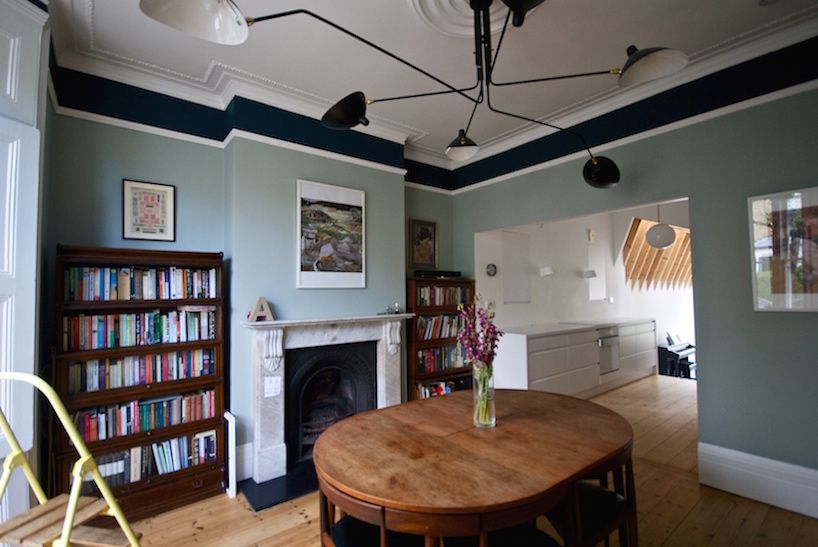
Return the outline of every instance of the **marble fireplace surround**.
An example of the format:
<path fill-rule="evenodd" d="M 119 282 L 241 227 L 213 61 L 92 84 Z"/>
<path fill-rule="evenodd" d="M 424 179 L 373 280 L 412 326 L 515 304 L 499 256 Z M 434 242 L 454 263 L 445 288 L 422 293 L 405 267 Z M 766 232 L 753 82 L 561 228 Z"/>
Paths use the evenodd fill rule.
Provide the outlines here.
<path fill-rule="evenodd" d="M 242 324 L 252 331 L 253 418 L 254 430 L 252 479 L 258 484 L 287 474 L 285 434 L 285 353 L 287 349 L 314 347 L 369 341 L 376 341 L 376 403 L 378 408 L 401 403 L 401 323 L 413 314 L 383 314 L 379 315 L 343 318 L 246 322 Z"/>

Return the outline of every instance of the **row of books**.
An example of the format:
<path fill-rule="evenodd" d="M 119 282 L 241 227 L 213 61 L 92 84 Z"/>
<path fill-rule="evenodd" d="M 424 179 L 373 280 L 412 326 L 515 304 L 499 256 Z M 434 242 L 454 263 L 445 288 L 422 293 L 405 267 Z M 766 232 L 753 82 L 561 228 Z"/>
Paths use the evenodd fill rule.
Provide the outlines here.
<path fill-rule="evenodd" d="M 466 377 L 443 382 L 428 382 L 424 383 L 418 382 L 416 385 L 416 399 L 423 399 L 448 394 L 458 390 L 467 389 L 471 387 L 471 377 Z"/>
<path fill-rule="evenodd" d="M 417 373 L 422 374 L 427 373 L 440 372 L 464 366 L 461 348 L 459 344 L 453 344 L 442 347 L 429 348 L 418 350 L 417 355 Z"/>
<path fill-rule="evenodd" d="M 152 300 L 217 298 L 216 268 L 197 269 L 170 267 L 166 268 L 110 267 L 77 266 L 64 269 L 64 278 L 63 297 L 65 302 L 102 301 Z"/>
<path fill-rule="evenodd" d="M 215 414 L 215 393 L 213 389 L 194 393 L 131 401 L 117 405 L 80 411 L 72 415 L 75 425 L 86 442 L 93 442 L 195 421 L 212 418 Z"/>
<path fill-rule="evenodd" d="M 458 315 L 454 314 L 452 315 L 420 316 L 417 320 L 417 333 L 418 339 L 425 340 L 456 337 L 466 322 Z"/>
<path fill-rule="evenodd" d="M 468 302 L 469 292 L 469 287 L 459 287 L 423 286 L 417 288 L 417 304 L 420 306 L 454 306 L 462 304 L 464 305 Z"/>
<path fill-rule="evenodd" d="M 161 475 L 199 465 L 216 461 L 216 434 L 214 430 L 194 434 L 193 437 L 183 436 L 142 446 L 137 446 L 127 449 L 94 457 L 100 472 L 110 487 L 137 482 L 148 479 L 156 475 Z M 81 490 L 84 495 L 100 495 L 90 474 L 85 477 Z"/>
<path fill-rule="evenodd" d="M 199 349 L 148 355 L 127 356 L 119 358 L 79 361 L 70 363 L 68 377 L 69 393 L 74 394 L 163 382 L 212 375 L 215 371 L 215 358 L 213 349 Z"/>
<path fill-rule="evenodd" d="M 98 349 L 196 341 L 216 338 L 216 317 L 215 308 L 208 306 L 185 306 L 178 310 L 166 311 L 155 310 L 148 312 L 129 314 L 111 314 L 67 316 L 63 317 L 63 351 L 93 350 Z"/>

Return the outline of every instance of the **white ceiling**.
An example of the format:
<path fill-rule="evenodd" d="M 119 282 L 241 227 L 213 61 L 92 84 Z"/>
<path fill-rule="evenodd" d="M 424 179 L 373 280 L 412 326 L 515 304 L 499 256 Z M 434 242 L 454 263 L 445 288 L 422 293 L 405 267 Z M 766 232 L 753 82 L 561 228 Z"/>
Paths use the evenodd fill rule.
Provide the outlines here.
<path fill-rule="evenodd" d="M 52 0 L 53 36 L 59 65 L 222 109 L 237 95 L 319 119 L 328 106 L 352 91 L 362 90 L 371 98 L 441 90 L 440 85 L 310 17 L 298 15 L 251 26 L 249 41 L 239 46 L 219 46 L 190 37 L 147 18 L 139 10 L 137 0 Z M 528 16 L 522 28 L 511 28 L 505 39 L 493 79 L 503 81 L 614 68 L 624 64 L 627 45 L 673 47 L 687 52 L 692 62 L 683 72 L 665 80 L 618 91 L 614 75 L 493 89 L 494 106 L 552 123 L 572 125 L 679 84 L 770 51 L 818 35 L 818 2 L 814 0 L 769 0 L 547 0 Z M 238 4 L 247 17 L 300 8 L 307 9 L 353 31 L 456 86 L 468 86 L 475 81 L 471 11 L 466 0 L 238 0 Z M 445 167 L 454 166 L 441 153 L 467 120 L 472 104 L 457 95 L 451 95 L 375 104 L 369 107 L 370 126 L 359 130 L 407 144 L 407 157 Z M 475 161 L 546 134 L 550 130 L 489 112 L 481 105 L 469 134 L 482 148 Z M 506 6 L 495 0 L 492 10 L 501 22 Z"/>

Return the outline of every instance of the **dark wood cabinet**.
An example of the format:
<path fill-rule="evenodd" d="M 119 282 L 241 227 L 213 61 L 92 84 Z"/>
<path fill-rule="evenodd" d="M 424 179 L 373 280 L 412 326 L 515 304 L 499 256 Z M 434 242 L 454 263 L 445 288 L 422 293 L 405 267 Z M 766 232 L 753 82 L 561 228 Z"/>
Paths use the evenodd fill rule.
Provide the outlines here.
<path fill-rule="evenodd" d="M 407 393 L 410 400 L 440 395 L 471 386 L 471 368 L 465 365 L 458 343 L 457 337 L 462 323 L 459 317 L 459 306 L 471 303 L 474 297 L 474 281 L 462 278 L 408 278 L 407 283 L 407 311 L 415 314 L 408 325 Z"/>
<path fill-rule="evenodd" d="M 225 482 L 224 396 L 225 392 L 223 270 L 223 254 L 57 246 L 55 335 L 56 339 L 55 386 L 100 469 L 130 519 L 143 518 L 223 491 Z M 66 435 L 58 434 L 52 457 L 58 491 L 69 491 L 72 465 L 78 457 Z M 83 492 L 95 494 L 93 481 L 83 484 Z"/>

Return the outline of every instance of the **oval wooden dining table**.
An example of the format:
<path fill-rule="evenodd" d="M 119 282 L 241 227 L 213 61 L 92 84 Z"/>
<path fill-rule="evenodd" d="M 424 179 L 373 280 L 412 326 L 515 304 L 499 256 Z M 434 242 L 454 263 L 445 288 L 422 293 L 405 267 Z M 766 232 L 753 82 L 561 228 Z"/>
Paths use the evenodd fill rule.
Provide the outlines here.
<path fill-rule="evenodd" d="M 475 428 L 472 422 L 472 392 L 462 391 L 447 395 L 364 412 L 335 423 L 320 436 L 314 448 L 313 459 L 323 497 L 349 505 L 357 503 L 379 512 L 387 529 L 427 536 L 426 545 L 436 545 L 438 536 L 472 536 L 532 520 L 566 497 L 574 480 L 593 475 L 594 470 L 632 448 L 633 429 L 621 415 L 592 402 L 566 396 L 535 391 L 496 390 L 497 427 L 493 429 Z"/>

